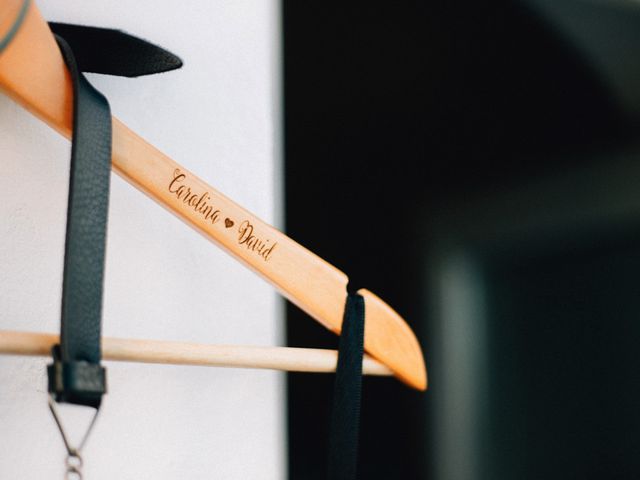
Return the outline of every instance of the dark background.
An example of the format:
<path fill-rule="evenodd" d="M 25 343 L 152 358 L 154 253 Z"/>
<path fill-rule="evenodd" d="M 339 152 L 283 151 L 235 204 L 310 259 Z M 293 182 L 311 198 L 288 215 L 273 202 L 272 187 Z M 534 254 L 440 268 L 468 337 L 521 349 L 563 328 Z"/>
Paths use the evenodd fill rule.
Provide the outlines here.
<path fill-rule="evenodd" d="M 640 4 L 622 1 L 436 2 L 319 2 L 284 0 L 286 220 L 289 235 L 348 274 L 353 288 L 365 287 L 380 295 L 407 320 L 421 341 L 430 375 L 430 390 L 419 394 L 390 379 L 364 379 L 359 476 L 364 479 L 640 478 L 640 355 L 640 281 L 640 177 L 638 140 L 640 109 Z M 290 374 L 288 381 L 289 457 L 290 479 L 324 478 L 333 376 Z M 338 340 L 294 307 L 288 306 L 288 345 L 336 348 Z"/>

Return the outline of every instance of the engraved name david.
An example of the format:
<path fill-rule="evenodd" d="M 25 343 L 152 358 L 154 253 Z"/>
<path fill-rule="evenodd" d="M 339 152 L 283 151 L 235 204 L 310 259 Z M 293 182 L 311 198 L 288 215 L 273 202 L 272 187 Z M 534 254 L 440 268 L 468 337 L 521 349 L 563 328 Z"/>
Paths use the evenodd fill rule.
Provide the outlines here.
<path fill-rule="evenodd" d="M 278 242 L 271 243 L 270 240 L 262 240 L 254 234 L 254 227 L 249 221 L 245 220 L 239 227 L 238 232 L 238 240 L 239 244 L 243 245 L 248 249 L 255 252 L 262 257 L 265 261 L 269 260 Z"/>

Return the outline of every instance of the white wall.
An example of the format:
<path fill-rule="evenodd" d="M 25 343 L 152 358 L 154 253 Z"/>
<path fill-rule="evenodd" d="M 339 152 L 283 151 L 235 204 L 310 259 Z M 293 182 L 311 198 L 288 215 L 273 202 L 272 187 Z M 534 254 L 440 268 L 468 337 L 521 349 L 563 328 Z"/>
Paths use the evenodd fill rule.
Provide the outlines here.
<path fill-rule="evenodd" d="M 95 0 L 42 0 L 38 3 L 46 19 L 120 28 L 164 46 L 182 57 L 186 65 L 179 71 L 141 79 L 124 79 L 90 75 L 91 80 L 110 100 L 114 114 L 164 152 L 266 221 L 280 224 L 280 56 L 279 9 L 277 1 L 202 1 L 148 0 L 107 2 Z M 100 418 L 85 451 L 85 476 L 90 479 L 280 479 L 285 477 L 283 375 L 274 372 L 207 368 L 141 365 L 107 362 L 109 389 Z M 114 174 L 110 206 L 103 331 L 106 336 L 267 345 L 282 343 L 282 304 L 270 286 Z M 69 157 L 69 143 L 0 94 L 0 329 L 58 332 Z M 45 359 L 0 356 L 0 479 L 62 478 L 65 450 L 46 405 Z M 67 407 L 68 423 L 77 426 L 74 407 Z"/>

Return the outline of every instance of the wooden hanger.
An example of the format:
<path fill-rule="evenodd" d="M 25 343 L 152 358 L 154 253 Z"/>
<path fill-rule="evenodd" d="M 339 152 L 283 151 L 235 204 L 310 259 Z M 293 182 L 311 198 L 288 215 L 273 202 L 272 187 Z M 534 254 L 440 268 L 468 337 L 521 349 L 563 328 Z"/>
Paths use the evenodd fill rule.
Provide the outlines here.
<path fill-rule="evenodd" d="M 260 275 L 289 300 L 334 333 L 340 334 L 346 295 L 348 279 L 344 273 L 238 205 L 145 141 L 114 117 L 113 126 L 112 168 L 118 174 Z M 0 55 L 0 87 L 7 95 L 67 138 L 71 137 L 72 101 L 72 85 L 62 57 L 48 25 L 33 2 L 29 6 L 21 26 L 12 41 Z M 366 311 L 365 350 L 408 385 L 424 391 L 427 386 L 427 375 L 421 348 L 412 330 L 396 312 L 377 296 L 364 288 L 357 292 L 364 297 Z M 0 35 L 9 31 L 19 14 L 23 0 L 3 0 L 4 13 L 0 13 Z"/>

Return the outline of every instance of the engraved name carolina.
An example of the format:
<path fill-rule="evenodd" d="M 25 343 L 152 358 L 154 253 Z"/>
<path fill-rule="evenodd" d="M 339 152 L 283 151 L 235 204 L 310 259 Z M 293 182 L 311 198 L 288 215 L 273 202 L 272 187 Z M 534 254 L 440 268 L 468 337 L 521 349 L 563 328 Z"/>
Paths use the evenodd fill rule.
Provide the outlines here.
<path fill-rule="evenodd" d="M 186 204 L 202 215 L 204 219 L 213 224 L 217 223 L 220 219 L 221 211 L 207 202 L 212 199 L 208 192 L 201 193 L 193 192 L 189 186 L 182 184 L 187 175 L 181 173 L 179 169 L 174 170 L 174 177 L 170 183 L 168 188 L 170 193 L 174 194 L 182 203 Z"/>
<path fill-rule="evenodd" d="M 221 218 L 221 211 L 211 204 L 212 199 L 209 193 L 205 191 L 204 193 L 195 192 L 185 183 L 186 175 L 177 168 L 174 172 L 173 178 L 168 185 L 168 191 L 172 194 L 180 201 L 201 215 L 204 219 L 212 224 L 216 224 Z M 271 243 L 269 239 L 262 239 L 254 234 L 254 227 L 247 219 L 238 226 L 237 234 L 237 242 L 244 247 L 262 257 L 265 261 L 269 260 L 278 242 Z M 224 223 L 225 227 L 229 228 L 234 225 L 234 221 L 227 217 Z"/>

